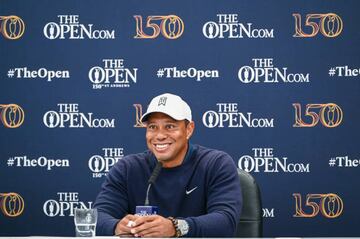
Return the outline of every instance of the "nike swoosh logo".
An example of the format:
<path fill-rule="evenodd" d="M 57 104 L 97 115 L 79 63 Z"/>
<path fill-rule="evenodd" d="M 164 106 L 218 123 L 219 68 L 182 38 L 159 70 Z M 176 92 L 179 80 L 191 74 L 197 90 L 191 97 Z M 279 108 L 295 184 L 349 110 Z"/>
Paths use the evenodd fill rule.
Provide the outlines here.
<path fill-rule="evenodd" d="M 196 187 L 198 186 L 195 187 L 192 189 L 188 191 L 187 189 L 186 192 L 187 195 L 191 193 L 198 188 Z"/>

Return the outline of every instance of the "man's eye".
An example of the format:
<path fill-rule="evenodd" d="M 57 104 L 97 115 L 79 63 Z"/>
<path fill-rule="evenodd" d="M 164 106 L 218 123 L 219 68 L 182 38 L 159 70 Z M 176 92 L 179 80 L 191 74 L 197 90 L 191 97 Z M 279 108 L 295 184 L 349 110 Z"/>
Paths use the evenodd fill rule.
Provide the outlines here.
<path fill-rule="evenodd" d="M 175 128 L 175 125 L 174 125 L 170 124 L 172 125 L 167 125 L 168 130 L 169 129 L 171 129 Z"/>
<path fill-rule="evenodd" d="M 154 125 L 148 125 L 147 128 L 152 130 L 156 128 L 156 126 Z"/>

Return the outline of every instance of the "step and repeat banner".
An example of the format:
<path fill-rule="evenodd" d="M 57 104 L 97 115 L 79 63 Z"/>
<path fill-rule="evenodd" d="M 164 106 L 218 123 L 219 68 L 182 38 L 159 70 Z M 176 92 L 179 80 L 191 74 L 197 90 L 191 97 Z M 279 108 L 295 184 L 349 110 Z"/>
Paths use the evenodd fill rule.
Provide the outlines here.
<path fill-rule="evenodd" d="M 77 1 L 36 1 L 0 0 L 0 6 L 0 143 L 0 236 L 46 235 L 61 236 L 74 236 L 74 207 L 91 208 L 109 169 L 126 155 L 146 150 L 144 125 L 139 121 L 152 97 L 167 92 L 180 95 L 192 108 L 196 129 L 190 142 L 229 152 L 238 167 L 251 173 L 260 185 L 263 203 L 264 237 L 305 236 L 328 237 L 359 236 L 360 193 L 358 189 L 359 175 L 360 61 L 359 1 L 270 1 L 260 0 L 136 1 L 99 0 Z"/>

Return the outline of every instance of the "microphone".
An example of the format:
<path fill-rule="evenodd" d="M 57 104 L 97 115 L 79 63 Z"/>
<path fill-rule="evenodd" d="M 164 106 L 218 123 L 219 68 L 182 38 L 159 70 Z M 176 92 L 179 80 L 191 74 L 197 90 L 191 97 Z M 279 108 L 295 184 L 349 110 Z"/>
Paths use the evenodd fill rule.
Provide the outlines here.
<path fill-rule="evenodd" d="M 152 184 L 154 184 L 160 172 L 162 167 L 162 163 L 159 161 L 158 161 L 148 181 L 148 186 L 146 194 L 146 197 L 144 205 L 147 206 L 149 205 L 149 192 Z"/>
<path fill-rule="evenodd" d="M 148 181 L 148 186 L 147 190 L 146 195 L 144 206 L 136 206 L 136 214 L 141 216 L 152 215 L 157 214 L 158 210 L 158 207 L 156 206 L 150 206 L 149 203 L 149 192 L 152 185 L 153 184 L 154 184 L 160 172 L 162 167 L 162 163 L 158 161 Z"/>

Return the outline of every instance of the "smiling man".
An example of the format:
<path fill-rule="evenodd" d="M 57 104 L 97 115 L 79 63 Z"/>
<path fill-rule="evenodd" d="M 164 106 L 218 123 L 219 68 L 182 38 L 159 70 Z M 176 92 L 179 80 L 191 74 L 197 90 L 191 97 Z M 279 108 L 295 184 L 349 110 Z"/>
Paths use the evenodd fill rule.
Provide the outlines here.
<path fill-rule="evenodd" d="M 111 236 L 116 235 L 123 235 L 139 237 L 231 237 L 235 235 L 237 224 L 241 213 L 242 201 L 241 189 L 236 167 L 231 156 L 221 151 L 206 148 L 202 146 L 190 144 L 189 140 L 194 131 L 195 127 L 189 105 L 178 96 L 167 93 L 153 98 L 141 120 L 146 126 L 146 139 L 148 150 L 142 153 L 127 156 L 120 160 L 110 170 L 94 205 L 98 210 L 97 235 Z M 156 182 L 149 192 L 150 205 L 157 206 L 159 210 L 158 215 L 139 216 L 135 214 L 136 206 L 143 205 L 148 185 L 148 180 L 159 161 L 163 165 Z"/>

